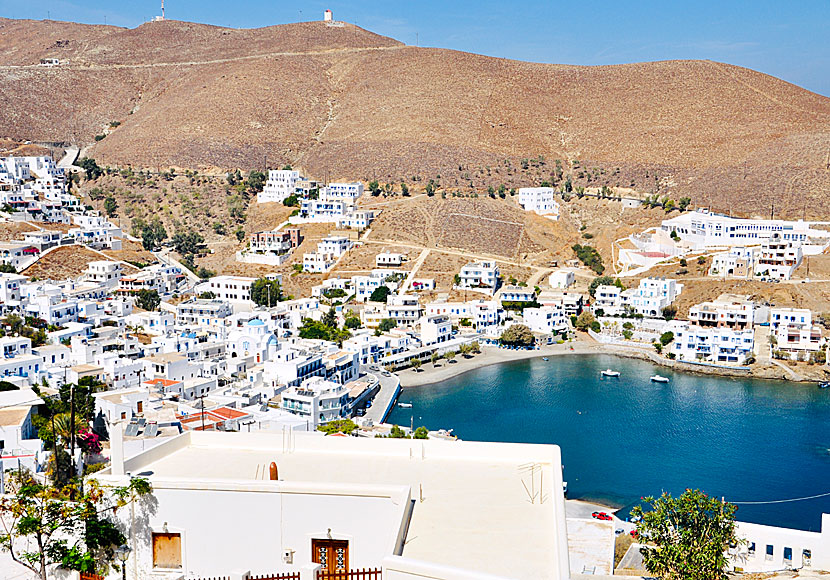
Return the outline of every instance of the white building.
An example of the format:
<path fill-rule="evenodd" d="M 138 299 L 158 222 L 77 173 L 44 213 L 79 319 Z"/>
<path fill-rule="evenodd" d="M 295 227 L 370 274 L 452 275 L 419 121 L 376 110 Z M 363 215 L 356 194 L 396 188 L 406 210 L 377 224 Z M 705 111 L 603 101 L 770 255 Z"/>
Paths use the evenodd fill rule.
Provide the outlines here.
<path fill-rule="evenodd" d="M 546 306 L 537 308 L 525 308 L 522 312 L 524 323 L 534 332 L 545 334 L 553 334 L 566 332 L 569 327 L 569 320 L 564 311 L 563 306 Z"/>
<path fill-rule="evenodd" d="M 673 279 L 653 278 L 640 279 L 640 285 L 635 289 L 622 291 L 623 305 L 629 307 L 635 312 L 647 317 L 661 317 L 663 309 L 671 304 L 682 291 L 682 285 Z"/>
<path fill-rule="evenodd" d="M 770 309 L 770 325 L 773 330 L 777 328 L 781 325 L 802 326 L 812 326 L 812 313 L 809 309 L 785 307 L 774 307 Z"/>
<path fill-rule="evenodd" d="M 538 214 L 555 220 L 559 220 L 560 206 L 554 199 L 555 195 L 555 189 L 551 187 L 533 187 L 531 188 L 519 188 L 518 192 L 519 196 L 519 204 L 527 211 L 532 211 Z"/>
<path fill-rule="evenodd" d="M 364 193 L 364 187 L 362 183 L 330 183 L 325 187 L 320 189 L 319 196 L 320 200 L 332 202 L 345 202 L 349 205 L 354 206 L 357 199 Z"/>
<path fill-rule="evenodd" d="M 736 246 L 726 252 L 715 254 L 712 258 L 712 263 L 709 270 L 709 276 L 716 277 L 748 279 L 752 277 L 755 271 L 757 249 L 752 247 L 746 247 Z"/>
<path fill-rule="evenodd" d="M 386 317 L 393 319 L 397 322 L 398 326 L 413 326 L 420 319 L 424 312 L 417 296 L 391 294 L 387 296 L 386 313 Z"/>
<path fill-rule="evenodd" d="M 447 341 L 452 338 L 452 323 L 447 315 L 434 315 L 430 316 L 424 316 L 417 322 L 420 329 L 420 338 L 422 345 L 426 345 L 439 344 Z"/>
<path fill-rule="evenodd" d="M 594 313 L 601 309 L 606 316 L 615 316 L 624 312 L 622 292 L 624 290 L 615 285 L 599 285 L 595 290 L 593 307 Z"/>
<path fill-rule="evenodd" d="M 404 254 L 389 252 L 390 251 L 385 251 L 376 255 L 375 260 L 377 267 L 396 267 L 401 266 L 406 257 Z"/>
<path fill-rule="evenodd" d="M 542 578 L 564 580 L 570 577 L 561 456 L 557 446 L 494 443 L 397 440 L 350 437 L 324 437 L 314 433 L 233 433 L 190 431 L 125 461 L 120 424 L 111 430 L 113 452 L 112 467 L 94 476 L 105 486 L 126 485 L 130 474 L 147 474 L 153 489 L 153 511 L 140 506 L 118 512 L 123 528 L 137 530 L 131 539 L 132 551 L 125 566 L 141 579 L 164 573 L 203 577 L 226 575 L 242 570 L 259 575 L 298 572 L 312 579 L 321 567 L 333 574 L 351 569 L 381 569 L 384 580 L 479 580 L 503 578 Z M 239 526 L 239 514 L 245 514 L 245 526 Z M 131 524 L 131 519 L 142 521 L 141 526 Z M 220 535 L 216 530 L 234 530 Z"/>
<path fill-rule="evenodd" d="M 770 279 L 783 280 L 789 280 L 794 272 L 801 263 L 803 255 L 800 242 L 785 241 L 781 235 L 776 233 L 762 244 L 755 266 L 755 275 Z"/>
<path fill-rule="evenodd" d="M 269 170 L 267 180 L 262 191 L 258 193 L 257 200 L 258 203 L 272 202 L 282 202 L 287 198 L 295 194 L 296 190 L 296 183 L 301 179 L 298 171 L 288 170 Z"/>
<path fill-rule="evenodd" d="M 344 385 L 329 381 L 319 377 L 305 379 L 300 386 L 290 387 L 282 393 L 282 403 L 281 408 L 291 413 L 307 419 L 313 428 L 345 417 L 349 399 L 349 388 Z"/>
<path fill-rule="evenodd" d="M 674 340 L 671 347 L 678 360 L 694 362 L 704 362 L 722 365 L 743 365 L 748 357 L 754 354 L 754 333 L 752 329 L 738 330 L 727 327 L 702 327 L 683 322 L 675 322 L 673 326 Z"/>
<path fill-rule="evenodd" d="M 499 269 L 497 265 L 494 261 L 471 262 L 464 266 L 459 273 L 459 281 L 457 288 L 462 289 L 479 291 L 491 294 L 495 293 L 499 285 Z"/>
<path fill-rule="evenodd" d="M 344 236 L 339 236 L 331 235 L 317 243 L 317 251 L 303 254 L 303 267 L 306 272 L 319 273 L 323 273 L 329 271 L 334 265 L 338 259 L 351 249 L 354 244 L 350 239 Z"/>
<path fill-rule="evenodd" d="M 529 288 L 525 286 L 503 286 L 498 294 L 499 299 L 502 303 L 507 302 L 534 302 L 536 298 L 535 291 L 533 288 Z"/>
<path fill-rule="evenodd" d="M 217 276 L 212 278 L 207 282 L 201 285 L 200 290 L 212 292 L 216 299 L 234 303 L 251 304 L 251 288 L 256 278 L 237 276 Z"/>
<path fill-rule="evenodd" d="M 784 242 L 798 242 L 802 244 L 804 253 L 810 255 L 821 253 L 830 243 L 830 232 L 812 228 L 810 223 L 802 221 L 770 220 L 735 218 L 702 210 L 685 212 L 673 218 L 662 221 L 661 229 L 667 233 L 674 231 L 681 240 L 689 244 L 692 249 L 701 249 L 709 247 L 725 247 L 758 245 L 768 240 L 775 234 L 779 234 Z"/>
<path fill-rule="evenodd" d="M 554 289 L 566 289 L 575 283 L 575 271 L 568 269 L 558 269 L 551 273 L 549 277 L 549 286 Z"/>
<path fill-rule="evenodd" d="M 701 303 L 691 307 L 689 313 L 689 321 L 700 326 L 710 326 L 727 327 L 739 329 L 753 328 L 755 324 L 766 323 L 769 317 L 769 308 L 755 303 L 750 297 L 731 294 L 723 294 L 713 301 Z"/>
<path fill-rule="evenodd" d="M 811 355 L 821 350 L 825 342 L 822 336 L 822 328 L 813 324 L 797 325 L 781 324 L 773 330 L 774 343 L 772 347 L 774 352 L 792 360 L 810 360 Z"/>
<path fill-rule="evenodd" d="M 86 281 L 95 284 L 99 284 L 108 288 L 113 289 L 118 286 L 122 273 L 121 265 L 119 262 L 104 260 L 92 261 L 87 264 L 87 268 L 83 276 Z"/>

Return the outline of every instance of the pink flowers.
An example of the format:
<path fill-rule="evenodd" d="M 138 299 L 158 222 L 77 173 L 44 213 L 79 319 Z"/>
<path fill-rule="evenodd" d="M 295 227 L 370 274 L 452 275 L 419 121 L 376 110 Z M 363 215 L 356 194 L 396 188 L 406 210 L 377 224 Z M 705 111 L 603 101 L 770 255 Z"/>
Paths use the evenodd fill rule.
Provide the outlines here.
<path fill-rule="evenodd" d="M 77 439 L 81 448 L 86 452 L 90 454 L 95 454 L 100 453 L 102 447 L 99 436 L 88 429 L 81 429 L 77 435 Z"/>

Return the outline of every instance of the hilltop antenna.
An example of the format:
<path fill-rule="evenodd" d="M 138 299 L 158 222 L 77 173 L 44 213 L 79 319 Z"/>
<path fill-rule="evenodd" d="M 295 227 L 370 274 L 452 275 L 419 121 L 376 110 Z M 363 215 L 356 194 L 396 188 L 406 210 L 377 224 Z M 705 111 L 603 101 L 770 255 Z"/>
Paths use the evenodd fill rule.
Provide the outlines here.
<path fill-rule="evenodd" d="M 166 18 L 165 17 L 164 0 L 161 0 L 161 19 L 162 21 Z"/>

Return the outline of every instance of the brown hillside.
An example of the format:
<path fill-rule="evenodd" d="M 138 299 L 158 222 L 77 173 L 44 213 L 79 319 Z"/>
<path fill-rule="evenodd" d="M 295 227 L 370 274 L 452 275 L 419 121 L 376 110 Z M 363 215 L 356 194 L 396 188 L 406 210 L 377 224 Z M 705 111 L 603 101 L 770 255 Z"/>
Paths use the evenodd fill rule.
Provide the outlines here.
<path fill-rule="evenodd" d="M 1 20 L 0 25 L 0 97 L 7 106 L 0 111 L 0 124 L 11 138 L 88 143 L 113 119 L 123 124 L 93 147 L 90 154 L 105 164 L 130 164 L 147 167 L 177 166 L 204 169 L 248 168 L 291 163 L 317 177 L 408 182 L 417 186 L 432 178 L 446 189 L 484 191 L 489 185 L 515 187 L 552 179 L 553 161 L 559 159 L 574 185 L 628 187 L 642 194 L 689 195 L 698 203 L 746 213 L 766 213 L 774 198 L 778 215 L 819 214 L 830 193 L 830 99 L 754 71 L 709 61 L 676 61 L 593 67 L 524 63 L 447 50 L 409 47 L 350 25 L 335 29 L 318 22 L 242 30 L 171 21 L 145 24 L 133 30 L 52 22 Z M 44 56 L 68 59 L 71 64 L 49 69 L 35 65 Z M 541 156 L 545 162 L 522 169 L 521 159 Z"/>

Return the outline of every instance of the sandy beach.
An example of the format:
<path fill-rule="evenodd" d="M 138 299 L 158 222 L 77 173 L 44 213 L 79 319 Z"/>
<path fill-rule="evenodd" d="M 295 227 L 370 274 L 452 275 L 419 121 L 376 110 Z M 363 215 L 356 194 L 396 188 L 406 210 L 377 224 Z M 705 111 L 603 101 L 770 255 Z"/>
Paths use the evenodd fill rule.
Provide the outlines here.
<path fill-rule="evenodd" d="M 467 358 L 458 355 L 455 363 L 450 363 L 444 359 L 440 360 L 435 367 L 431 362 L 427 362 L 417 371 L 410 368 L 397 372 L 403 388 L 415 387 L 442 381 L 481 367 L 512 361 L 549 356 L 559 356 L 569 354 L 597 354 L 608 352 L 599 344 L 580 341 L 574 341 L 568 343 L 541 346 L 538 350 L 511 350 L 489 345 L 481 345 L 481 353 Z"/>

